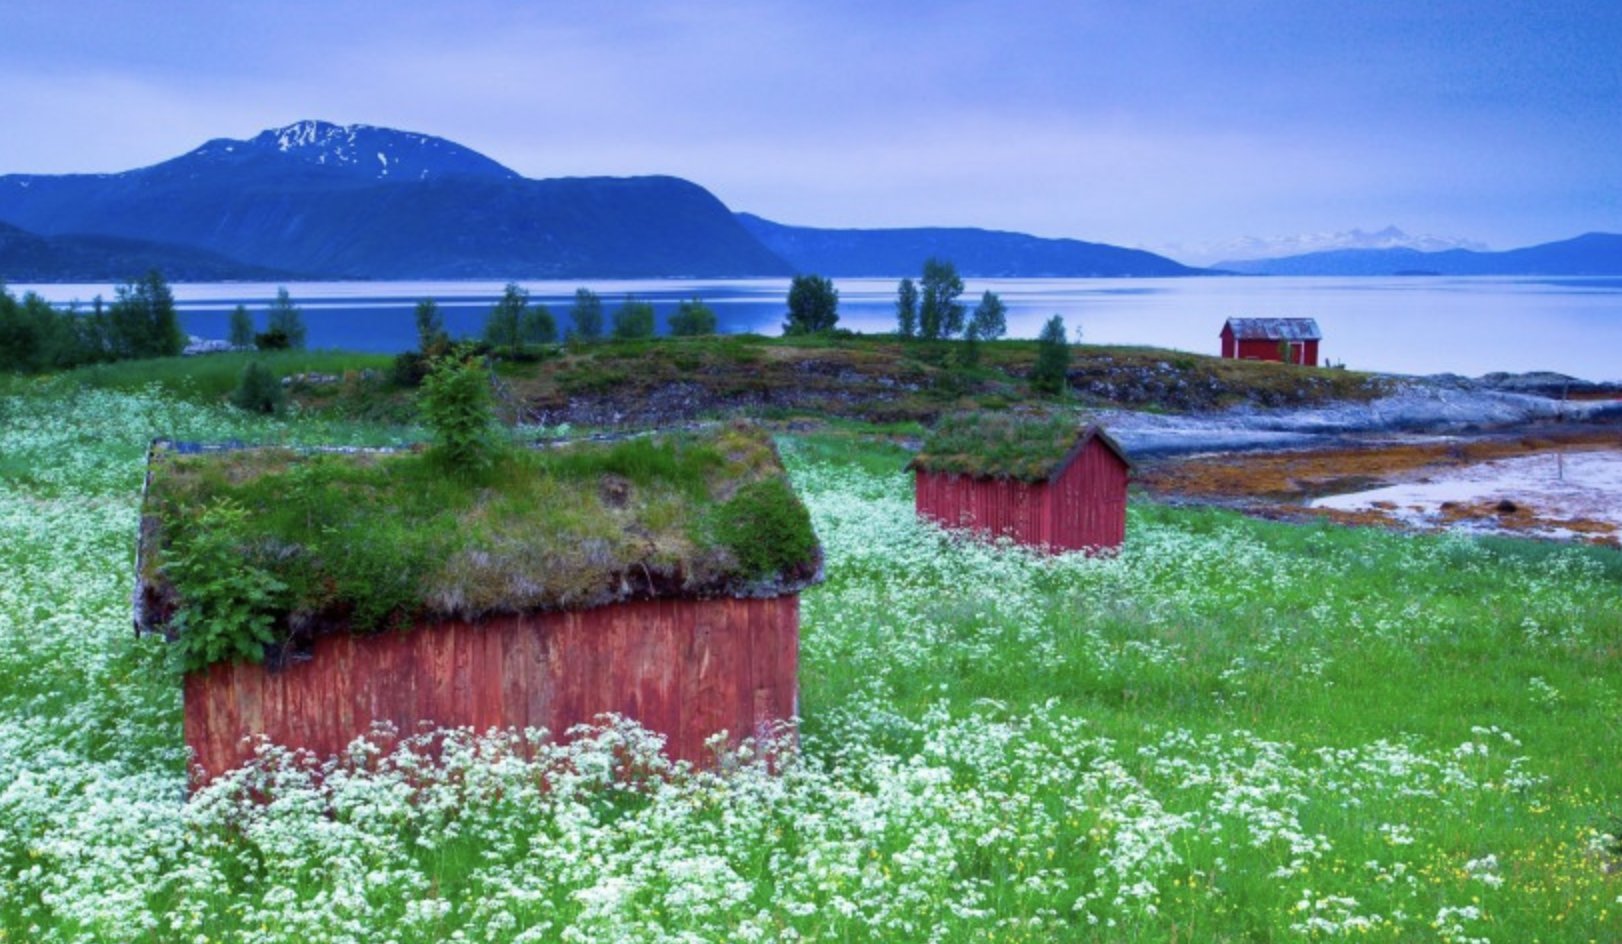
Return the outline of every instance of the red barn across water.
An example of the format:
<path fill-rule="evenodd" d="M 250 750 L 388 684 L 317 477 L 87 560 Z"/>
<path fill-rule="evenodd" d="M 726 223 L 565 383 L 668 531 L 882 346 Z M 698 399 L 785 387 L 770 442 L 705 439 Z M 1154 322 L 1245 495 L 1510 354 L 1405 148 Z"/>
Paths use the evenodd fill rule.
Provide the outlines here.
<path fill-rule="evenodd" d="M 1322 335 L 1314 318 L 1229 318 L 1220 333 L 1222 358 L 1275 361 L 1307 366 L 1317 366 L 1318 350 Z"/>
<path fill-rule="evenodd" d="M 484 483 L 449 481 L 423 453 L 200 449 L 156 442 L 149 457 L 134 606 L 137 628 L 164 634 L 183 649 L 184 731 L 198 786 L 251 759 L 254 735 L 330 758 L 381 720 L 409 735 L 421 727 L 543 727 L 556 736 L 603 713 L 619 713 L 665 736 L 668 756 L 701 764 L 714 758 L 706 742 L 724 730 L 731 745 L 797 717 L 798 592 L 821 578 L 821 550 L 768 437 L 753 427 L 734 425 L 704 432 L 517 451 Z M 220 647 L 211 637 L 249 611 L 261 618 L 256 631 Z M 259 588 L 221 608 L 221 585 Z"/>
<path fill-rule="evenodd" d="M 915 475 L 915 506 L 917 514 L 944 527 L 965 529 L 1011 538 L 1019 543 L 1058 552 L 1117 548 L 1124 542 L 1126 494 L 1131 464 L 1121 447 L 1096 424 L 1078 428 L 1074 421 L 986 415 L 944 419 L 912 465 Z"/>

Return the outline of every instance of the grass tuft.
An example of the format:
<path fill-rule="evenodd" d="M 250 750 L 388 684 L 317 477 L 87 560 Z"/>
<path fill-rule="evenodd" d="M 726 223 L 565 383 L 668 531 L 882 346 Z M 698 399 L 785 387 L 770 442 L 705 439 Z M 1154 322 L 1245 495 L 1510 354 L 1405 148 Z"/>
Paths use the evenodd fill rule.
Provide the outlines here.
<path fill-rule="evenodd" d="M 1040 413 L 1030 412 L 974 412 L 943 416 L 925 439 L 922 450 L 914 461 L 914 466 L 925 471 L 979 477 L 1009 478 L 1024 481 L 1045 481 L 1074 446 L 1086 425 L 1084 420 L 1069 412 Z"/>

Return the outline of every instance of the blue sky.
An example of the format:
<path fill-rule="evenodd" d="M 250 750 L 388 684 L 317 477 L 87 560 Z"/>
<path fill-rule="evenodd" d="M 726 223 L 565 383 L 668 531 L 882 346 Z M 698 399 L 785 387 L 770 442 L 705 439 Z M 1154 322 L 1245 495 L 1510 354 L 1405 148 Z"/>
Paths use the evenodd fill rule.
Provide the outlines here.
<path fill-rule="evenodd" d="M 1229 239 L 1387 226 L 1466 238 L 1503 249 L 1622 225 L 1622 2 L 1540 2 L 1042 2 L 897 4 L 880 2 L 318 2 L 85 4 L 8 0 L 0 9 L 0 115 L 6 130 L 0 173 L 110 172 L 155 163 L 216 137 L 242 137 L 303 118 L 382 125 L 441 135 L 472 147 L 529 176 L 675 174 L 703 184 L 732 207 L 786 222 L 822 226 L 974 225 L 1176 250 Z"/>

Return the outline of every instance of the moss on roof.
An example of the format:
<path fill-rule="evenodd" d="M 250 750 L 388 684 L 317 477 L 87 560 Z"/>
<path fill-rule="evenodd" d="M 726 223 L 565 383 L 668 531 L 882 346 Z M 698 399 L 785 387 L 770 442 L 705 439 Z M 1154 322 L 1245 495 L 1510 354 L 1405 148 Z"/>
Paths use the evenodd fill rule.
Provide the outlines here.
<path fill-rule="evenodd" d="M 619 601 L 659 597 L 773 596 L 800 590 L 820 577 L 821 555 L 804 506 L 797 500 L 769 437 L 752 425 L 734 424 L 709 430 L 508 451 L 489 475 L 476 483 L 451 477 L 425 452 L 302 452 L 273 448 L 186 453 L 159 443 L 152 452 L 142 523 L 137 622 L 181 640 L 200 616 L 234 619 L 245 608 L 256 612 L 264 638 L 234 653 L 251 658 L 260 642 L 271 648 L 339 627 L 365 631 L 440 619 L 474 619 L 493 614 L 588 608 Z M 233 656 L 216 654 L 187 660 L 195 666 Z"/>
<path fill-rule="evenodd" d="M 943 415 L 923 443 L 922 451 L 912 460 L 911 467 L 928 472 L 1035 482 L 1049 479 L 1088 431 L 1102 432 L 1075 415 L 1059 413 L 975 412 Z M 1110 448 L 1121 451 L 1110 441 Z"/>

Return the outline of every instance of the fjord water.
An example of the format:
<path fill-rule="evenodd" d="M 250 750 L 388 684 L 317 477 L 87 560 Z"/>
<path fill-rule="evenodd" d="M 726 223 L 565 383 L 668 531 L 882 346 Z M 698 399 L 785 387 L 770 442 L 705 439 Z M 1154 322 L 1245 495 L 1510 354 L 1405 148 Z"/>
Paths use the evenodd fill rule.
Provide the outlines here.
<path fill-rule="evenodd" d="M 1219 351 L 1218 332 L 1227 317 L 1314 317 L 1325 335 L 1320 356 L 1355 369 L 1410 374 L 1551 370 L 1593 380 L 1622 380 L 1622 279 L 1555 277 L 1211 277 L 1140 279 L 967 279 L 963 300 L 972 307 L 982 291 L 996 291 L 1008 305 L 1009 336 L 1033 338 L 1047 318 L 1057 312 L 1090 343 L 1151 345 L 1213 355 Z M 412 310 L 418 299 L 433 297 L 440 305 L 450 332 L 476 336 L 504 283 L 483 281 L 290 283 L 286 286 L 305 314 L 310 346 L 394 353 L 416 345 Z M 777 334 L 783 318 L 787 279 L 564 282 L 532 281 L 520 283 L 564 325 L 575 288 L 583 284 L 602 295 L 607 315 L 628 295 L 654 304 L 661 326 L 680 300 L 697 296 L 715 309 L 722 331 Z M 173 286 L 185 329 L 194 336 L 224 338 L 230 309 L 246 304 L 260 326 L 276 284 L 192 283 Z M 862 332 L 893 331 L 896 279 L 839 279 L 841 325 Z M 111 285 L 13 285 L 13 292 L 34 291 L 57 303 L 113 297 Z"/>

